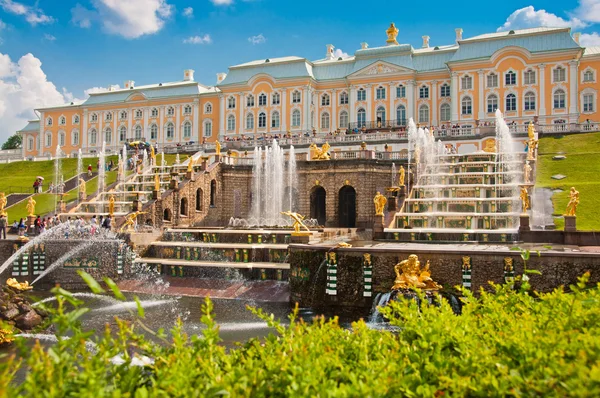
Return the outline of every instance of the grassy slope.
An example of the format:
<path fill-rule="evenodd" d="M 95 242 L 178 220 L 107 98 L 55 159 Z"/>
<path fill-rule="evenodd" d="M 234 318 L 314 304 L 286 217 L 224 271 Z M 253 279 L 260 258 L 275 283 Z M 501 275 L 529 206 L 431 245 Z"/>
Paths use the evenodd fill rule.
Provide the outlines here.
<path fill-rule="evenodd" d="M 565 136 L 557 138 L 549 137 L 540 139 L 539 156 L 539 161 L 536 180 L 536 186 L 562 189 L 564 192 L 556 193 L 552 198 L 556 215 L 563 215 L 569 200 L 568 191 L 572 185 L 580 192 L 580 204 L 577 211 L 578 218 L 577 223 L 579 230 L 600 230 L 600 217 L 598 213 L 600 206 L 600 132 Z M 563 174 L 568 177 L 561 180 L 554 180 L 550 177 L 556 174 Z M 556 227 L 562 229 L 564 225 L 564 219 L 555 219 Z M 563 160 L 552 160 L 553 155 L 564 154 L 567 158 Z"/>

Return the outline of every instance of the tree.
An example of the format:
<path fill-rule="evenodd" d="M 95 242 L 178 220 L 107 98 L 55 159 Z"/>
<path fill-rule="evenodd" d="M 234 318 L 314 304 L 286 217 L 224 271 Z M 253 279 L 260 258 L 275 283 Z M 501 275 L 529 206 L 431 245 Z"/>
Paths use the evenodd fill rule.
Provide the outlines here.
<path fill-rule="evenodd" d="M 19 134 L 14 134 L 8 138 L 6 142 L 2 144 L 2 150 L 17 149 L 21 148 L 22 142 L 22 138 Z"/>

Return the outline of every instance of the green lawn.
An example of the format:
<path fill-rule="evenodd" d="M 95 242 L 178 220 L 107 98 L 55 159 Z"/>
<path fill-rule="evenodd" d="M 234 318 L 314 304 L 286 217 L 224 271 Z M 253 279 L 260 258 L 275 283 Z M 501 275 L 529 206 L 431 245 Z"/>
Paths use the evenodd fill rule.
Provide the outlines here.
<path fill-rule="evenodd" d="M 577 223 L 578 228 L 582 230 L 600 230 L 600 218 L 597 213 L 600 208 L 600 133 L 587 133 L 558 137 L 545 137 L 540 140 L 536 181 L 536 186 L 564 190 L 552 197 L 554 208 L 554 215 L 563 215 L 569 200 L 568 191 L 572 185 L 580 192 L 580 204 L 577 211 L 578 218 Z M 556 228 L 562 229 L 564 225 L 564 219 L 555 219 Z M 562 174 L 568 177 L 562 180 L 552 180 L 551 175 Z M 562 153 L 567 157 L 563 160 L 553 160 L 552 157 Z"/>

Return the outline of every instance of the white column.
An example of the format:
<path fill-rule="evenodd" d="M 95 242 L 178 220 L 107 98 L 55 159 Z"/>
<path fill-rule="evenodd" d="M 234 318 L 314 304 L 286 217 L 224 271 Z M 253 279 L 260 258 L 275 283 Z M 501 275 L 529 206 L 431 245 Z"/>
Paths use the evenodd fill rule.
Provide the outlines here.
<path fill-rule="evenodd" d="M 181 105 L 175 105 L 175 112 L 176 116 L 175 127 L 175 138 L 177 142 L 182 142 L 183 138 L 181 134 Z"/>
<path fill-rule="evenodd" d="M 244 93 L 239 93 L 239 97 L 240 117 L 238 123 L 238 132 L 244 132 L 245 126 L 245 98 Z"/>
<path fill-rule="evenodd" d="M 356 92 L 356 88 L 351 86 L 349 89 L 349 123 L 355 123 L 357 122 L 355 110 L 356 97 L 357 93 Z"/>
<path fill-rule="evenodd" d="M 192 137 L 197 137 L 196 141 L 197 143 L 201 143 L 201 131 L 199 123 L 199 106 L 198 99 L 194 99 L 193 110 L 193 120 Z"/>
<path fill-rule="evenodd" d="M 159 138 L 162 143 L 163 148 L 164 147 L 166 139 L 165 138 L 165 131 L 164 127 L 165 121 L 165 107 L 161 106 L 159 109 L 160 123 L 159 128 L 159 132 L 160 136 Z"/>
<path fill-rule="evenodd" d="M 406 87 L 407 91 L 406 95 L 407 101 L 407 114 L 406 116 L 407 120 L 411 118 L 413 118 L 413 120 L 418 121 L 418 118 L 415 117 L 414 109 L 415 107 L 415 82 L 412 80 L 410 80 L 406 82 Z"/>
<path fill-rule="evenodd" d="M 372 85 L 367 83 L 366 88 L 366 96 L 367 94 L 366 103 L 367 101 L 366 118 L 367 122 L 371 121 L 372 122 L 373 121 L 372 114 L 372 98 L 373 94 L 372 89 Z"/>
<path fill-rule="evenodd" d="M 218 140 L 222 140 L 224 136 L 225 132 L 225 97 L 222 93 L 219 96 L 219 104 L 220 102 L 219 111 L 219 135 Z"/>
<path fill-rule="evenodd" d="M 114 125 L 113 130 L 115 138 L 116 147 L 118 152 L 120 145 L 119 137 L 119 133 L 117 129 L 117 120 L 118 118 L 116 113 L 112 111 L 110 111 L 112 115 L 113 127 Z"/>
<path fill-rule="evenodd" d="M 149 142 L 151 141 L 150 132 L 148 128 L 148 122 L 150 109 L 146 107 L 142 109 L 143 125 L 143 130 L 145 139 Z"/>
<path fill-rule="evenodd" d="M 396 115 L 395 102 L 394 84 L 393 82 L 389 82 L 388 87 L 387 100 L 388 98 L 389 108 L 386 117 L 389 120 L 394 120 L 396 119 Z"/>
<path fill-rule="evenodd" d="M 545 84 L 546 86 L 545 77 L 545 65 L 540 63 L 539 68 L 539 79 L 538 81 L 540 90 L 539 103 L 539 117 L 546 116 L 545 99 L 546 101 Z"/>
<path fill-rule="evenodd" d="M 304 111 L 303 112 L 303 121 L 304 119 L 303 127 L 303 131 L 307 131 L 311 130 L 310 121 L 310 100 L 311 102 L 310 93 L 310 87 L 306 86 L 303 91 L 303 99 L 302 97 Z"/>
<path fill-rule="evenodd" d="M 105 138 L 103 130 L 103 121 L 104 117 L 103 112 L 98 112 L 98 132 L 97 141 L 99 146 L 101 147 L 103 142 Z"/>
<path fill-rule="evenodd" d="M 40 116 L 40 125 L 38 138 L 39 138 L 36 143 L 38 151 L 39 156 L 42 156 L 43 152 L 42 147 L 43 149 L 44 143 L 44 136 L 45 118 L 45 114 L 43 111 Z M 82 134 L 80 131 L 80 145 L 84 143 Z M 86 115 L 86 119 L 83 120 L 87 120 L 87 110 L 84 110 L 84 114 Z M 84 126 L 88 126 L 86 122 L 84 122 Z"/>
<path fill-rule="evenodd" d="M 337 91 L 336 89 L 332 89 L 331 99 L 332 103 L 331 104 L 330 127 L 330 131 L 335 131 L 337 128 L 338 123 L 337 118 Z"/>
<path fill-rule="evenodd" d="M 283 88 L 281 95 L 281 131 L 285 133 L 287 130 L 287 89 Z"/>
<path fill-rule="evenodd" d="M 452 119 L 452 123 L 456 123 L 459 117 L 458 114 L 459 105 L 458 90 L 458 75 L 456 72 L 452 72 L 451 91 L 451 99 Z"/>
<path fill-rule="evenodd" d="M 569 62 L 569 99 L 570 97 L 569 106 L 570 122 L 576 124 L 579 112 L 578 95 L 578 65 L 576 61 Z"/>
<path fill-rule="evenodd" d="M 436 80 L 432 81 L 432 87 L 431 91 L 432 99 L 431 120 L 431 125 L 434 126 L 438 126 L 437 120 L 438 110 L 438 100 L 437 102 L 438 97 L 437 82 Z"/>
<path fill-rule="evenodd" d="M 89 147 L 88 140 L 88 136 L 87 132 L 88 128 L 88 110 L 84 108 L 82 123 L 83 128 L 80 134 L 80 142 L 86 151 Z M 45 125 L 45 121 L 42 117 L 42 120 L 40 121 L 42 126 Z M 43 135 L 41 135 L 42 140 L 41 143 L 43 144 Z M 40 150 L 41 148 L 43 145 L 40 145 Z M 41 149 L 40 151 L 40 156 L 41 154 Z"/>
<path fill-rule="evenodd" d="M 483 70 L 479 70 L 478 73 L 478 118 L 481 122 L 485 117 L 484 106 L 484 74 Z"/>
<path fill-rule="evenodd" d="M 128 118 L 127 116 L 128 124 L 128 137 L 134 139 L 134 133 L 132 128 L 133 124 L 133 121 L 134 113 L 130 108 L 127 112 Z"/>

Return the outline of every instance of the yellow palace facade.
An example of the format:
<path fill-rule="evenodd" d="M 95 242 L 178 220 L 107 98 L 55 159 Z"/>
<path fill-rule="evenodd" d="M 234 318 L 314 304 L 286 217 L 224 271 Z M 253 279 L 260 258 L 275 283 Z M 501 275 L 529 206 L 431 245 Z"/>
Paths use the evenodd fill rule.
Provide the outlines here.
<path fill-rule="evenodd" d="M 431 47 L 429 37 L 424 35 L 421 49 L 397 42 L 398 31 L 392 24 L 386 32 L 387 38 L 384 46 L 372 47 L 365 43 L 350 57 L 336 58 L 334 45 L 327 45 L 325 58 L 315 61 L 295 56 L 254 61 L 230 67 L 228 73 L 218 74 L 216 85 L 208 86 L 194 81 L 193 70 L 186 70 L 182 81 L 136 87 L 133 81 L 125 81 L 124 88 L 93 94 L 84 102 L 37 109 L 40 121 L 31 121 L 22 131 L 24 157 L 33 157 L 51 154 L 58 143 L 68 155 L 77 151 L 92 152 L 105 144 L 110 148 L 119 148 L 127 141 L 143 139 L 160 147 L 280 134 L 325 134 L 339 130 L 351 132 L 391 131 L 402 130 L 411 116 L 422 127 L 471 129 L 493 123 L 495 109 L 500 109 L 510 123 L 522 126 L 532 121 L 542 130 L 554 126 L 583 126 L 600 122 L 597 106 L 599 88 L 600 48 L 584 48 L 579 43 L 579 35 L 568 28 L 539 28 L 487 34 L 464 39 L 462 29 L 456 29 L 455 44 Z"/>

